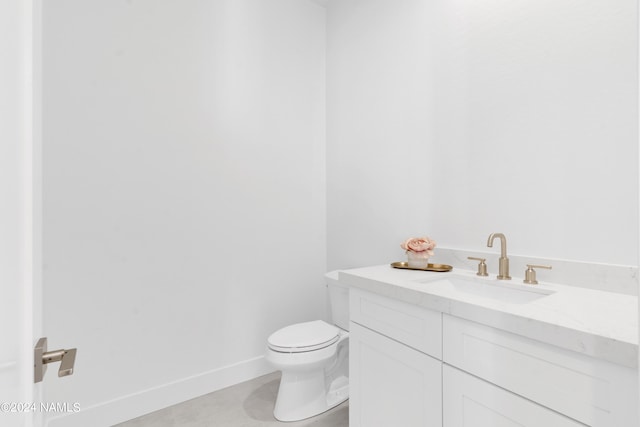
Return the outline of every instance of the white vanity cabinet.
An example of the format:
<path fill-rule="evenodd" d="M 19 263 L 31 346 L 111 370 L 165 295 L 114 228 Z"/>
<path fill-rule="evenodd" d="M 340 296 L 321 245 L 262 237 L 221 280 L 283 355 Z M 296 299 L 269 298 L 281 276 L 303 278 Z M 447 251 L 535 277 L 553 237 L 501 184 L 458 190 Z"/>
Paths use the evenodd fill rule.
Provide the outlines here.
<path fill-rule="evenodd" d="M 443 359 L 445 363 L 511 392 L 545 407 L 592 427 L 638 427 L 638 417 L 636 404 L 638 400 L 637 383 L 637 371 L 487 326 L 444 314 L 443 319 Z M 447 392 L 448 380 L 445 374 L 445 427 L 482 426 L 486 424 L 446 423 L 448 418 L 456 419 L 456 410 L 446 403 L 448 399 L 459 400 L 468 392 L 463 385 L 457 387 L 463 391 Z M 558 419 L 553 425 L 542 422 L 534 423 L 520 423 L 524 426 L 554 426 L 577 425 L 561 419 L 559 414 Z M 473 380 L 465 379 L 462 384 L 472 384 Z"/>
<path fill-rule="evenodd" d="M 350 401 L 349 426 L 354 427 L 442 427 L 442 363 L 439 359 L 441 354 L 441 313 L 423 309 L 370 293 L 352 290 L 350 298 L 351 321 L 350 326 Z"/>
<path fill-rule="evenodd" d="M 637 412 L 638 392 L 636 370 L 564 349 L 499 329 L 352 287 L 350 293 L 350 427 L 357 427 L 542 427 L 635 427 L 639 425 Z"/>

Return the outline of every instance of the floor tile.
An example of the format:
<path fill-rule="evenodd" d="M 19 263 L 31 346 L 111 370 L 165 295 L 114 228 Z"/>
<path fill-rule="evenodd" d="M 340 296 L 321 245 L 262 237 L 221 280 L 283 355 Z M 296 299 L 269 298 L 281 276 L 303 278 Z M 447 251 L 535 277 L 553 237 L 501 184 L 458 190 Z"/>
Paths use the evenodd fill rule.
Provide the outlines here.
<path fill-rule="evenodd" d="M 278 390 L 280 378 L 280 373 L 276 372 L 258 378 L 223 389 L 144 416 L 119 424 L 113 427 L 348 427 L 348 401 L 331 410 L 312 418 L 296 422 L 280 423 L 273 416 L 273 410 Z"/>

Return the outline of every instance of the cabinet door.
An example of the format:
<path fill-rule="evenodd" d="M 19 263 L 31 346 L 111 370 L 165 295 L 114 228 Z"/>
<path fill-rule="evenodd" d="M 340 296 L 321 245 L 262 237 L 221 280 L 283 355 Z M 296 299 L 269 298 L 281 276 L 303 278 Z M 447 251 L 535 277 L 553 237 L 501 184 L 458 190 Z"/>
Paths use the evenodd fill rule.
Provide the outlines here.
<path fill-rule="evenodd" d="M 560 348 L 511 333 L 445 314 L 443 321 L 443 346 L 444 362 L 537 403 L 588 425 L 600 427 L 638 427 L 638 376 L 635 370 Z"/>
<path fill-rule="evenodd" d="M 443 368 L 443 427 L 585 427 L 580 423 L 491 384 L 445 364 Z"/>
<path fill-rule="evenodd" d="M 349 426 L 354 427 L 389 427 L 393 426 L 412 427 L 442 427 L 442 363 L 435 359 L 353 322 L 350 323 L 350 411 Z"/>

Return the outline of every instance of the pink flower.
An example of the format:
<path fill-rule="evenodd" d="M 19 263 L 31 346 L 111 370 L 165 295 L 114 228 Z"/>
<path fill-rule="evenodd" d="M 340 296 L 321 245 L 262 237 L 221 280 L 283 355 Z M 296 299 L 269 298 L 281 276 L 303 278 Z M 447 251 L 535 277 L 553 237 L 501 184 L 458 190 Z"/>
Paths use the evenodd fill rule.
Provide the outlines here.
<path fill-rule="evenodd" d="M 410 238 L 401 244 L 402 249 L 404 249 L 409 252 L 417 252 L 415 253 L 426 252 L 430 256 L 434 255 L 433 249 L 435 248 L 436 242 L 428 237 L 420 237 L 418 238 Z"/>

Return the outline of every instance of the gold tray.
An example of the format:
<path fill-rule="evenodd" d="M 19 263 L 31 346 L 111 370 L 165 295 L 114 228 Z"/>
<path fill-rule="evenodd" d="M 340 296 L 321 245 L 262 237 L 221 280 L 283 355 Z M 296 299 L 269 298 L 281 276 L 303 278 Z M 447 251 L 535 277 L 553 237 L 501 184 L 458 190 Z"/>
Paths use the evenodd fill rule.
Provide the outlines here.
<path fill-rule="evenodd" d="M 393 268 L 406 269 L 426 271 L 442 272 L 446 272 L 451 271 L 453 267 L 449 265 L 443 264 L 433 264 L 429 263 L 426 268 L 419 268 L 409 267 L 407 262 L 395 262 L 390 264 Z"/>

